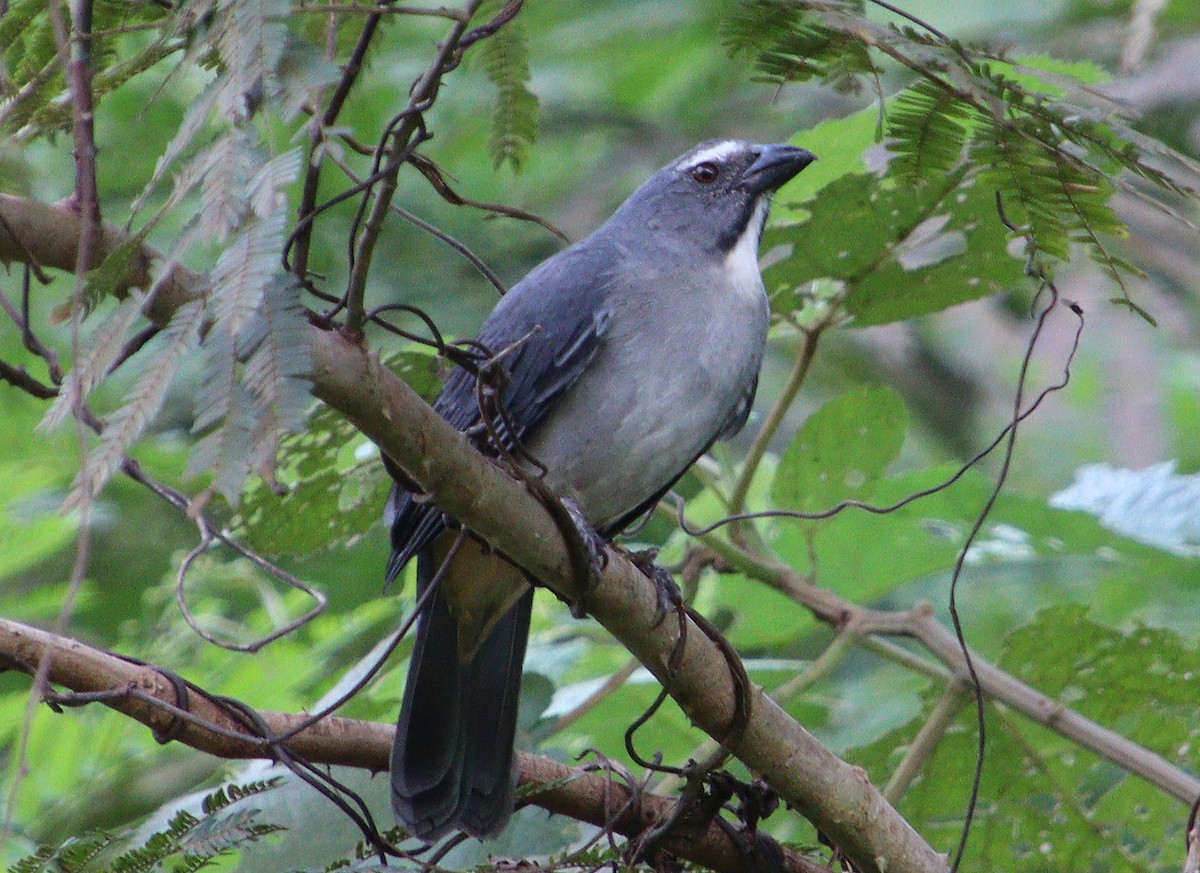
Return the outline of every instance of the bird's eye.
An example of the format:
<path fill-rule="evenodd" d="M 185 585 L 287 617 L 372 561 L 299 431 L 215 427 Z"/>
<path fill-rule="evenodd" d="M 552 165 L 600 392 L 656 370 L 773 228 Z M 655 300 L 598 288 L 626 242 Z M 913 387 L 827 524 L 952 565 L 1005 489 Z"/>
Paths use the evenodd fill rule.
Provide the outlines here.
<path fill-rule="evenodd" d="M 694 167 L 691 172 L 692 177 L 698 182 L 705 185 L 711 184 L 717 180 L 719 173 L 717 166 L 710 162 L 703 162 Z"/>

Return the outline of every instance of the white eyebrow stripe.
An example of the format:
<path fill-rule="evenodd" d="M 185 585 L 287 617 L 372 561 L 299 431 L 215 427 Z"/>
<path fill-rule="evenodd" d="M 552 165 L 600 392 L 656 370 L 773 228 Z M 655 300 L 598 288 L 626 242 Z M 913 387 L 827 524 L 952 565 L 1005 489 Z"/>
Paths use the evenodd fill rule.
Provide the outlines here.
<path fill-rule="evenodd" d="M 690 169 L 704 162 L 720 162 L 743 147 L 743 143 L 736 140 L 727 140 L 715 144 L 697 153 L 684 165 L 684 169 Z"/>

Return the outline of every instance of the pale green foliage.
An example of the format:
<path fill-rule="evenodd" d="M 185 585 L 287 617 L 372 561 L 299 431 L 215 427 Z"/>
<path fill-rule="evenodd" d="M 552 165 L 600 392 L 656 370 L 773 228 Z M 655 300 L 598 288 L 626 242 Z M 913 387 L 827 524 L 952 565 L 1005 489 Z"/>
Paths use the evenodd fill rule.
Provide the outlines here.
<path fill-rule="evenodd" d="M 82 354 L 68 375 L 60 392 L 38 427 L 42 430 L 48 430 L 58 427 L 70 417 L 76 405 L 85 401 L 108 374 L 120 353 L 124 342 L 140 315 L 145 301 L 145 295 L 134 293 L 123 301 L 100 325 L 89 338 Z"/>
<path fill-rule="evenodd" d="M 298 431 L 303 428 L 310 397 L 308 378 L 311 373 L 312 360 L 306 334 L 309 326 L 299 296 L 299 285 L 292 276 L 277 276 L 264 291 L 264 303 L 248 333 L 247 341 L 252 350 L 246 364 L 244 374 L 247 386 L 275 422 L 271 432 Z"/>
<path fill-rule="evenodd" d="M 236 230 L 228 240 L 211 274 L 212 292 L 210 303 L 213 317 L 236 337 L 242 336 L 262 304 L 265 288 L 280 272 L 278 261 L 285 236 L 288 203 L 284 187 L 295 179 L 299 162 L 298 152 L 293 151 L 267 162 L 242 187 L 224 190 L 236 192 L 238 199 L 236 204 L 244 209 L 236 222 Z"/>
<path fill-rule="evenodd" d="M 163 332 L 162 343 L 146 363 L 144 370 L 120 406 L 109 419 L 98 446 L 87 453 L 64 507 L 70 508 L 96 496 L 118 467 L 133 444 L 146 430 L 160 410 L 180 365 L 198 346 L 205 307 L 201 301 L 195 301 L 178 309 Z"/>
<path fill-rule="evenodd" d="M 216 325 L 207 335 L 203 351 L 203 376 L 195 398 L 195 417 L 192 432 L 210 431 L 194 445 L 186 470 L 191 477 L 210 470 L 215 474 L 215 487 L 230 500 L 235 500 L 243 483 L 255 464 L 254 427 L 261 414 L 253 397 L 238 376 L 238 356 L 242 348 L 235 337 L 221 325 Z"/>
<path fill-rule="evenodd" d="M 215 49 L 220 58 L 224 76 L 217 110 L 228 119 L 241 120 L 252 117 L 264 100 L 272 99 L 278 91 L 277 71 L 288 41 L 287 17 L 291 8 L 291 0 L 218 0 L 214 12 Z"/>
<path fill-rule="evenodd" d="M 1110 252 L 1104 237 L 1124 236 L 1127 230 L 1108 204 L 1114 186 L 1147 197 L 1119 175 L 1123 170 L 1151 181 L 1162 191 L 1187 192 L 1186 172 L 1196 164 L 1139 134 L 1115 106 L 1084 87 L 1096 78 L 1092 65 L 1047 64 L 1034 58 L 1027 64 L 905 24 L 886 26 L 847 12 L 848 8 L 790 0 L 745 0 L 726 26 L 727 39 L 734 50 L 754 54 L 771 79 L 780 83 L 819 75 L 830 80 L 846 74 L 875 73 L 862 59 L 867 41 L 888 47 L 887 56 L 926 74 L 891 101 L 885 113 L 889 149 L 895 156 L 887 171 L 900 185 L 939 184 L 942 177 L 965 168 L 968 182 L 981 184 L 1003 206 L 1007 219 L 1029 247 L 1053 259 L 1068 260 L 1072 243 L 1081 243 L 1115 282 L 1136 269 Z M 1121 287 L 1121 302 L 1142 312 Z"/>
<path fill-rule="evenodd" d="M 189 109 L 133 209 L 136 213 L 151 204 L 168 175 L 174 172 L 172 192 L 128 244 L 117 249 L 89 277 L 87 303 L 90 308 L 115 288 L 137 247 L 166 214 L 195 209 L 165 258 L 155 265 L 157 277 L 165 276 L 202 244 L 219 244 L 204 306 L 186 308 L 186 330 L 173 324 L 155 360 L 111 417 L 104 437 L 80 474 L 71 504 L 83 494 L 95 494 L 158 413 L 182 361 L 196 349 L 202 319 L 217 323 L 205 343 L 203 389 L 198 393 L 197 429 L 215 429 L 200 442 L 189 468 L 193 473 L 213 471 L 218 489 L 234 501 L 251 469 L 270 465 L 282 433 L 302 426 L 309 399 L 305 383 L 310 367 L 296 285 L 284 276 L 279 260 L 291 213 L 287 193 L 298 177 L 303 157 L 297 148 L 273 155 L 255 119 L 263 106 L 282 100 L 284 118 L 293 118 L 312 90 L 330 81 L 332 67 L 306 46 L 295 47 L 287 25 L 290 3 L 284 0 L 183 4 L 174 17 L 154 16 L 164 27 L 152 45 L 182 47 L 179 36 L 187 36 L 188 56 L 181 63 L 186 69 L 196 60 L 216 70 Z M 83 345 L 79 362 L 46 420 L 47 428 L 59 423 L 103 381 L 136 323 L 142 297 L 121 306 Z M 0 26 L 6 30 L 21 24 L 23 36 L 9 51 L 24 65 L 48 26 L 44 3 L 13 5 Z M 161 56 L 142 52 L 104 73 L 115 81 L 144 70 Z M 55 57 L 38 48 L 35 63 L 54 63 Z M 287 61 L 287 85 L 278 72 Z"/>
<path fill-rule="evenodd" d="M 524 22 L 519 17 L 502 28 L 480 46 L 479 51 L 484 70 L 496 89 L 489 148 L 496 167 L 508 162 L 514 170 L 519 170 L 526 157 L 529 148 L 537 139 L 539 116 L 538 99 L 528 88 L 530 71 Z M 505 4 L 502 0 L 484 0 L 476 19 L 485 21 L 500 12 Z"/>
<path fill-rule="evenodd" d="M 215 858 L 280 829 L 259 821 L 258 811 L 234 804 L 270 790 L 278 783 L 260 782 L 245 785 L 226 785 L 204 798 L 200 816 L 180 810 L 166 828 L 151 835 L 140 845 L 127 849 L 114 857 L 109 849 L 129 838 L 107 833 L 90 834 L 68 840 L 58 847 L 43 846 L 31 855 L 18 861 L 9 868 L 9 873 L 145 873 L 164 869 L 173 873 L 190 873 L 210 864 Z"/>
<path fill-rule="evenodd" d="M 867 500 L 874 491 L 875 485 L 898 455 L 903 444 L 907 427 L 907 415 L 902 397 L 891 388 L 867 387 L 845 393 L 826 404 L 807 419 L 780 459 L 772 485 L 772 497 L 779 508 L 809 512 L 822 512 L 847 499 Z"/>

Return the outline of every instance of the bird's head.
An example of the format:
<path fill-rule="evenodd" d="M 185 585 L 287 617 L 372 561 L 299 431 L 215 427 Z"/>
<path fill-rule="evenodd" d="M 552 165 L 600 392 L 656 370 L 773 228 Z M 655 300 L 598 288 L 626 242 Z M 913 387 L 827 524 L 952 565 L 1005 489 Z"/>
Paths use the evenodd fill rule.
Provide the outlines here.
<path fill-rule="evenodd" d="M 702 143 L 656 173 L 631 195 L 609 222 L 618 224 L 624 233 L 653 234 L 661 244 L 674 244 L 681 250 L 726 255 L 741 243 L 751 242 L 755 251 L 773 193 L 817 158 L 805 149 L 783 144 L 757 144 L 737 139 Z"/>

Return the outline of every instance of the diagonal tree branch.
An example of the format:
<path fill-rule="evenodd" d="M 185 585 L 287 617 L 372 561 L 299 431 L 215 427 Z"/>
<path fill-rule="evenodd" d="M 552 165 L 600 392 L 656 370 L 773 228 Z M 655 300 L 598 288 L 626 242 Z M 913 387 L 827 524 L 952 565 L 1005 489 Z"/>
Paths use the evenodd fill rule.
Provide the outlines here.
<path fill-rule="evenodd" d="M 47 681 L 83 694 L 117 693 L 102 702 L 159 732 L 166 731 L 176 717 L 168 707 L 178 704 L 172 684 L 158 668 L 134 663 L 66 637 L 0 618 L 0 665 L 34 676 L 48 662 Z M 532 804 L 633 838 L 672 814 L 674 799 L 638 791 L 610 777 L 568 766 L 542 755 L 520 754 L 520 785 Z M 702 826 L 666 839 L 664 849 L 718 873 L 741 873 L 769 868 L 780 873 L 823 873 L 825 866 L 785 848 L 761 833 L 740 847 L 718 824 L 705 822 Z M 386 769 L 394 732 L 393 726 L 331 716 L 297 733 L 287 744 L 289 750 L 312 763 L 356 767 L 378 772 Z M 175 739 L 191 747 L 226 759 L 269 757 L 258 738 L 250 737 L 230 714 L 202 695 L 191 695 L 186 711 L 198 720 L 185 722 Z M 286 732 L 308 718 L 303 714 L 261 712 L 257 713 L 275 734 Z M 223 730 L 220 734 L 197 722 L 207 722 Z M 244 734 L 245 742 L 228 735 Z"/>
<path fill-rule="evenodd" d="M 519 483 L 485 458 L 372 354 L 336 333 L 311 328 L 314 394 L 340 412 L 393 459 L 418 487 L 431 494 L 439 505 L 565 600 L 577 599 L 569 552 L 551 513 Z M 933 850 L 907 823 L 860 770 L 839 759 L 756 686 L 751 692 L 749 721 L 728 748 L 751 769 L 763 775 L 781 797 L 817 826 L 859 869 L 876 873 L 936 873 L 947 869 L 946 858 Z M 627 558 L 610 550 L 608 563 L 587 604 L 593 615 L 660 680 L 694 723 L 717 739 L 727 735 L 737 704 L 730 667 L 720 646 L 689 622 L 683 656 L 673 659 L 681 629 L 674 620 L 659 622 L 656 590 Z M 36 255 L 44 267 L 71 269 L 80 220 L 68 211 L 25 199 L 0 195 L 0 227 L 11 227 L 21 234 L 20 242 L 0 231 L 0 261 L 17 260 L 37 241 Z M 159 322 L 181 304 L 203 292 L 201 277 L 177 267 L 157 293 L 149 312 Z M 157 253 L 144 247 L 137 259 L 143 281 L 131 270 L 130 284 L 145 284 L 146 268 Z M 120 243 L 120 232 L 106 229 L 101 246 Z M 43 232 L 68 245 L 60 249 L 41 241 Z"/>
<path fill-rule="evenodd" d="M 719 556 L 748 577 L 768 585 L 810 610 L 816 617 L 836 627 L 846 628 L 859 638 L 891 636 L 916 640 L 951 670 L 952 682 L 970 683 L 965 656 L 954 633 L 936 618 L 931 604 L 923 603 L 904 611 L 877 610 L 859 606 L 816 584 L 775 560 L 761 557 L 711 534 L 701 538 Z M 971 649 L 971 658 L 982 691 L 990 698 L 1000 702 L 1147 781 L 1185 803 L 1191 803 L 1200 793 L 1200 780 L 1162 756 L 1101 725 L 1025 683 L 988 661 L 982 654 Z"/>

